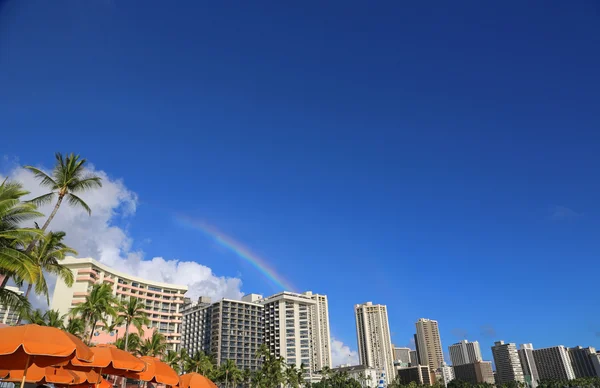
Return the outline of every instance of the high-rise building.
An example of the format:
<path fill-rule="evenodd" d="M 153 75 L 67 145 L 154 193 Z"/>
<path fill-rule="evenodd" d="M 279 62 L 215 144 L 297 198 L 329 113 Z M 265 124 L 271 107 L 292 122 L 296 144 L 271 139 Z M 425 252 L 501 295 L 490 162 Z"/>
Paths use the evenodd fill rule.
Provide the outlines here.
<path fill-rule="evenodd" d="M 568 351 L 572 367 L 576 378 L 587 377 L 593 377 L 597 375 L 595 371 L 592 360 L 592 355 L 596 354 L 595 348 L 591 347 L 584 348 L 580 346 L 568 348 Z"/>
<path fill-rule="evenodd" d="M 434 371 L 443 365 L 444 361 L 441 341 L 439 332 L 438 321 L 422 318 L 416 322 L 416 331 L 419 361 L 420 360 L 420 364 L 429 365 L 430 369 Z"/>
<path fill-rule="evenodd" d="M 461 341 L 450 346 L 449 349 L 450 358 L 452 365 L 460 365 L 469 363 L 473 363 L 478 361 L 482 361 L 481 351 L 478 341 L 470 342 L 466 340 L 461 340 Z"/>
<path fill-rule="evenodd" d="M 504 341 L 497 341 L 491 348 L 496 368 L 496 376 L 497 384 L 500 385 L 512 382 L 522 383 L 525 381 L 524 376 L 516 346 L 514 343 L 504 343 Z"/>
<path fill-rule="evenodd" d="M 410 352 L 411 352 L 410 348 L 406 347 L 393 347 L 394 361 L 403 365 L 404 366 L 408 366 L 410 363 Z"/>
<path fill-rule="evenodd" d="M 410 360 L 410 366 L 415 366 L 419 365 L 418 354 L 416 350 L 411 350 L 409 354 Z"/>
<path fill-rule="evenodd" d="M 331 343 L 328 309 L 328 300 L 326 295 L 314 294 L 309 291 L 303 294 L 317 302 L 309 308 L 311 325 L 312 365 L 312 371 L 320 371 L 325 367 L 332 368 L 330 341 Z"/>
<path fill-rule="evenodd" d="M 68 257 L 60 263 L 73 272 L 75 280 L 71 288 L 58 276 L 51 304 L 51 309 L 57 310 L 62 314 L 68 314 L 74 306 L 83 302 L 95 284 L 110 284 L 113 290 L 113 295 L 120 301 L 127 301 L 131 296 L 143 301 L 145 307 L 144 311 L 150 321 L 150 326 L 165 336 L 169 349 L 176 350 L 180 344 L 180 327 L 182 320 L 182 314 L 180 308 L 184 301 L 184 296 L 188 287 L 146 280 L 117 271 L 90 258 L 79 259 L 72 257 Z"/>
<path fill-rule="evenodd" d="M 8 325 L 16 325 L 19 319 L 19 313 L 15 309 L 8 305 L 4 305 L 0 304 L 0 323 Z M 19 295 L 23 295 L 23 291 L 19 290 L 17 287 L 7 286 L 6 285 L 5 289 Z"/>
<path fill-rule="evenodd" d="M 181 347 L 187 350 L 191 356 L 200 350 L 207 355 L 210 351 L 210 332 L 212 324 L 211 315 L 211 301 L 209 297 L 200 297 L 197 302 L 192 303 L 188 298 L 184 298 L 184 303 L 182 307 L 183 321 L 182 319 L 181 343 Z"/>
<path fill-rule="evenodd" d="M 479 361 L 474 363 L 458 365 L 453 367 L 455 376 L 455 379 L 474 384 L 486 383 L 495 384 L 494 375 L 492 368 L 491 361 Z"/>
<path fill-rule="evenodd" d="M 591 356 L 592 364 L 593 364 L 595 372 L 597 377 L 600 377 L 600 353 L 598 352 L 592 355 Z"/>
<path fill-rule="evenodd" d="M 436 370 L 436 379 L 437 381 L 441 381 L 444 386 L 447 386 L 449 382 L 455 379 L 453 367 L 448 365 L 444 362 L 442 366 Z"/>
<path fill-rule="evenodd" d="M 563 345 L 546 348 L 533 350 L 533 354 L 540 380 L 552 379 L 565 380 L 570 380 L 575 378 L 575 374 L 572 367 L 569 356 L 568 351 Z"/>
<path fill-rule="evenodd" d="M 430 369 L 428 365 L 416 365 L 418 366 L 404 367 L 398 367 L 396 374 L 402 384 L 411 384 L 409 383 L 414 382 L 420 385 L 431 386 L 435 381 L 435 374 Z"/>
<path fill-rule="evenodd" d="M 518 352 L 520 361 L 523 371 L 526 384 L 531 388 L 537 388 L 539 381 L 539 377 L 536 364 L 535 363 L 533 355 L 533 346 L 530 342 L 529 344 L 522 344 Z"/>
<path fill-rule="evenodd" d="M 260 365 L 260 360 L 256 357 L 256 353 L 263 342 L 265 330 L 263 322 L 263 306 L 259 304 L 255 294 L 250 294 L 245 296 L 240 300 L 223 299 L 210 306 L 210 353 L 215 359 L 219 365 L 229 359 L 234 361 L 239 368 L 244 369 L 256 370 Z"/>
<path fill-rule="evenodd" d="M 395 373 L 395 369 L 393 363 L 393 355 L 389 325 L 386 305 L 375 305 L 371 302 L 366 303 L 355 305 L 355 310 L 357 337 L 359 356 L 361 364 L 379 369 L 384 371 L 388 383 L 393 380 Z"/>
<path fill-rule="evenodd" d="M 282 292 L 259 301 L 264 307 L 265 342 L 272 354 L 283 357 L 289 365 L 295 365 L 299 367 L 303 364 L 312 373 L 316 364 L 313 360 L 313 345 L 311 313 L 318 302 L 307 295 L 288 292 Z M 315 350 L 320 351 L 322 347 Z"/>

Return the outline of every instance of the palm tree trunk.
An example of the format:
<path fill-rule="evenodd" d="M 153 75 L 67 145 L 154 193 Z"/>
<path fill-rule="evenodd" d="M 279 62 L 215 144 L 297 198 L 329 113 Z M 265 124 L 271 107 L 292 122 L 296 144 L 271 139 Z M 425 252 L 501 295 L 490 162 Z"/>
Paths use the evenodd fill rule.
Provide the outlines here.
<path fill-rule="evenodd" d="M 0 289 L 5 288 L 10 276 L 7 274 L 0 274 L 0 281 L 1 279 Z"/>
<path fill-rule="evenodd" d="M 41 229 L 42 234 L 46 232 L 45 231 L 55 216 L 63 200 L 65 194 L 59 194 L 57 202 L 52 212 L 44 224 Z M 26 254 L 30 252 L 32 250 L 39 239 L 39 237 L 34 237 L 34 238 L 28 246 L 25 251 Z"/>
<path fill-rule="evenodd" d="M 90 344 L 91 343 L 91 339 L 92 340 L 96 325 L 97 325 L 97 321 L 94 321 L 92 326 L 91 329 L 89 340 Z"/>
<path fill-rule="evenodd" d="M 128 344 L 129 330 L 129 326 L 126 320 L 125 325 L 126 323 L 125 341 L 125 351 L 128 351 Z M 126 377 L 123 381 L 122 388 L 126 388 Z"/>
<path fill-rule="evenodd" d="M 27 290 L 25 294 L 25 297 L 27 300 L 32 289 L 33 284 L 31 283 L 29 284 L 28 285 Z"/>

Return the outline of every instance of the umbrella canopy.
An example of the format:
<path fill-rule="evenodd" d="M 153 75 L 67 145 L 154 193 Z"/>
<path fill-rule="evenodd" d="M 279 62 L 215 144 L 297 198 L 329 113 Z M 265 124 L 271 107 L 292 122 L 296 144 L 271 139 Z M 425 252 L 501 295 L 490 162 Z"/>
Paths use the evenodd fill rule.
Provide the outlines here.
<path fill-rule="evenodd" d="M 65 370 L 61 368 L 47 367 L 39 367 L 35 365 L 31 365 L 26 369 L 4 370 L 0 371 L 0 377 L 3 377 L 7 381 L 19 382 L 23 380 L 28 383 L 42 383 L 65 384 L 78 383 L 78 378 L 73 372 Z"/>
<path fill-rule="evenodd" d="M 94 353 L 78 338 L 57 328 L 29 324 L 20 326 L 0 328 L 0 364 L 4 370 L 10 370 L 10 379 L 22 372 L 21 383 L 22 388 L 27 381 L 32 381 L 40 376 L 45 367 L 61 364 L 74 358 L 86 362 L 93 361 Z M 67 379 L 67 375 L 73 377 L 72 373 L 55 372 L 62 377 L 55 377 L 58 379 L 62 378 Z M 27 376 L 30 372 L 35 374 L 28 378 Z"/>
<path fill-rule="evenodd" d="M 125 374 L 125 376 L 131 378 L 143 381 L 152 382 L 173 386 L 179 385 L 179 375 L 170 367 L 156 358 L 145 356 L 139 358 L 146 363 L 146 368 L 144 371 L 136 373 L 132 372 Z"/>
<path fill-rule="evenodd" d="M 90 388 L 90 384 L 86 383 L 82 383 L 82 384 L 69 385 L 65 385 L 55 384 L 57 386 L 63 388 Z M 103 379 L 102 378 L 100 382 L 97 386 L 97 387 L 102 388 L 113 388 L 113 385 L 109 382 Z"/>
<path fill-rule="evenodd" d="M 93 360 L 95 354 L 80 339 L 71 334 L 56 328 L 29 324 L 28 325 L 0 328 L 0 365 L 6 369 L 26 369 L 27 360 L 35 357 L 38 367 L 42 364 L 52 365 L 75 358 L 84 362 L 89 362 Z"/>
<path fill-rule="evenodd" d="M 121 376 L 126 372 L 141 372 L 145 370 L 146 366 L 145 362 L 125 351 L 119 349 L 113 346 L 98 346 L 90 348 L 94 355 L 94 360 L 91 362 L 83 362 L 76 359 L 71 360 L 72 369 L 79 370 L 88 370 L 91 368 L 97 369 L 99 373 Z"/>
<path fill-rule="evenodd" d="M 217 388 L 217 385 L 209 379 L 204 376 L 197 373 L 191 373 L 180 376 L 179 388 Z"/>

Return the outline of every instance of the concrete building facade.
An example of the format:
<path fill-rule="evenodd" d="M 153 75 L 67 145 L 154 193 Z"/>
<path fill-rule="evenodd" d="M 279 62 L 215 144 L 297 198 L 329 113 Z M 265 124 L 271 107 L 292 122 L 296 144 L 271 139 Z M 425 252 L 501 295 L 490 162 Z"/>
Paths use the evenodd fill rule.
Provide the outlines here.
<path fill-rule="evenodd" d="M 243 297 L 241 301 L 237 300 L 225 299 L 210 305 L 210 350 L 209 354 L 213 356 L 219 365 L 228 359 L 234 361 L 239 368 L 254 370 L 258 369 L 261 361 L 256 357 L 256 353 L 263 342 L 265 330 L 263 320 L 263 313 L 264 307 L 254 299 L 254 293 Z"/>
<path fill-rule="evenodd" d="M 187 298 L 184 299 L 184 303 L 182 307 L 182 315 L 183 315 L 181 335 L 181 347 L 187 350 L 188 354 L 192 355 L 201 350 L 205 354 L 210 354 L 211 325 L 212 327 L 211 312 L 211 301 L 209 297 L 200 297 L 197 302 L 192 302 Z"/>
<path fill-rule="evenodd" d="M 411 361 L 410 360 L 410 355 L 411 349 L 407 347 L 393 347 L 394 360 L 395 362 L 405 366 L 409 366 Z"/>
<path fill-rule="evenodd" d="M 414 382 L 420 385 L 432 386 L 435 382 L 435 373 L 431 371 L 428 365 L 419 365 L 412 367 L 398 367 L 396 373 L 399 379 L 402 384 L 411 384 L 409 383 Z"/>
<path fill-rule="evenodd" d="M 409 354 L 410 362 L 410 366 L 415 366 L 419 365 L 419 363 L 418 354 L 416 350 L 411 350 Z"/>
<path fill-rule="evenodd" d="M 575 378 L 575 374 L 572 367 L 569 356 L 568 351 L 563 345 L 558 346 L 533 350 L 533 356 L 538 372 L 540 380 L 552 379 L 565 380 L 570 380 Z"/>
<path fill-rule="evenodd" d="M 11 326 L 16 325 L 19 319 L 19 313 L 15 309 L 10 306 L 6 305 L 0 305 L 0 323 Z M 6 286 L 5 289 L 15 293 L 19 295 L 23 295 L 23 291 L 19 290 L 19 288 L 11 286 Z"/>
<path fill-rule="evenodd" d="M 429 365 L 430 369 L 436 370 L 444 364 L 442 345 L 439 332 L 438 321 L 422 318 L 416 322 L 416 331 L 418 354 L 419 360 L 422 365 Z"/>
<path fill-rule="evenodd" d="M 386 379 L 388 383 L 392 381 L 395 374 L 395 370 L 393 362 L 394 357 L 392 348 L 387 309 L 386 305 L 375 305 L 371 302 L 355 305 L 355 311 L 357 338 L 360 364 L 385 371 Z"/>
<path fill-rule="evenodd" d="M 377 369 L 362 365 L 343 365 L 336 368 L 332 368 L 331 371 L 332 374 L 338 373 L 346 373 L 348 377 L 352 378 L 361 383 L 361 387 L 375 387 L 380 377 L 380 373 Z"/>
<path fill-rule="evenodd" d="M 99 284 L 110 284 L 113 290 L 113 294 L 118 301 L 125 301 L 132 297 L 142 300 L 145 305 L 144 311 L 151 322 L 149 326 L 164 335 L 170 349 L 177 350 L 181 341 L 180 327 L 183 316 L 181 310 L 187 287 L 147 280 L 117 271 L 90 258 L 79 259 L 72 257 L 67 257 L 60 263 L 74 273 L 75 281 L 72 287 L 68 287 L 64 281 L 58 277 L 50 308 L 58 311 L 62 314 L 68 314 L 72 308 L 84 301 L 94 285 Z"/>
<path fill-rule="evenodd" d="M 597 377 L 600 377 L 600 353 L 596 352 L 598 353 L 591 355 L 591 358 L 594 369 Z"/>
<path fill-rule="evenodd" d="M 525 380 L 516 346 L 514 343 L 504 343 L 504 341 L 497 341 L 491 348 L 496 368 L 496 382 L 500 385 L 511 382 L 524 383 Z"/>
<path fill-rule="evenodd" d="M 449 350 L 450 360 L 453 366 L 482 361 L 482 357 L 479 343 L 478 341 L 470 342 L 466 340 L 463 340 L 450 346 L 449 345 Z"/>
<path fill-rule="evenodd" d="M 534 388 L 538 387 L 539 381 L 539 376 L 533 355 L 533 346 L 530 342 L 529 344 L 521 344 L 519 351 L 518 349 L 519 358 L 524 374 L 525 382 L 529 387 Z"/>
<path fill-rule="evenodd" d="M 332 366 L 330 343 L 331 342 L 328 309 L 328 300 L 326 295 L 314 294 L 310 291 L 303 293 L 317 303 L 309 307 L 309 315 L 311 331 L 312 365 L 312 371 L 319 371 L 326 367 L 331 368 Z"/>
<path fill-rule="evenodd" d="M 595 377 L 596 374 L 592 360 L 592 355 L 596 354 L 595 348 L 591 347 L 584 348 L 580 346 L 576 346 L 568 349 L 569 356 L 574 373 L 576 378 L 587 377 Z"/>
<path fill-rule="evenodd" d="M 313 345 L 311 312 L 318 302 L 306 295 L 288 292 L 283 292 L 261 300 L 260 302 L 264 307 L 264 321 L 265 343 L 272 354 L 283 357 L 289 365 L 295 365 L 299 367 L 303 364 L 311 373 L 316 364 L 313 360 Z"/>
<path fill-rule="evenodd" d="M 463 381 L 468 383 L 475 384 L 484 383 L 495 384 L 494 375 L 492 368 L 491 361 L 478 361 L 478 362 L 454 366 L 455 379 Z"/>
<path fill-rule="evenodd" d="M 447 386 L 449 382 L 455 379 L 454 371 L 453 367 L 448 365 L 444 362 L 444 363 L 441 367 L 436 370 L 436 381 L 441 381 L 441 383 L 445 386 Z"/>

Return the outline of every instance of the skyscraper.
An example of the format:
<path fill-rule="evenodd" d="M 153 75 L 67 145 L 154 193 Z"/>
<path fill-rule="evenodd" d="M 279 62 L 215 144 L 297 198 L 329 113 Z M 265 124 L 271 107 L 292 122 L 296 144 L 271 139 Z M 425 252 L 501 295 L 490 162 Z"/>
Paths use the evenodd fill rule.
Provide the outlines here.
<path fill-rule="evenodd" d="M 525 381 L 523 372 L 519 358 L 516 346 L 514 343 L 504 343 L 504 341 L 497 341 L 491 348 L 496 368 L 496 382 L 501 385 L 510 382 L 523 382 Z"/>
<path fill-rule="evenodd" d="M 572 367 L 576 378 L 587 377 L 595 377 L 596 375 L 593 363 L 592 362 L 592 355 L 596 354 L 595 348 L 591 347 L 584 348 L 580 346 L 576 346 L 568 349 L 568 351 Z"/>
<path fill-rule="evenodd" d="M 490 361 L 478 361 L 478 362 L 454 366 L 455 379 L 463 381 L 469 383 L 473 384 L 486 383 L 493 384 L 495 383 L 494 376 L 491 363 Z"/>
<path fill-rule="evenodd" d="M 371 301 L 366 303 L 355 305 L 355 310 L 357 337 L 359 356 L 361 364 L 371 367 L 377 368 L 385 371 L 385 375 L 388 382 L 394 379 L 395 373 L 393 362 L 393 355 L 389 325 L 386 305 L 373 305 Z"/>
<path fill-rule="evenodd" d="M 310 307 L 311 335 L 313 371 L 320 371 L 325 367 L 332 368 L 330 342 L 330 331 L 328 309 L 328 300 L 326 295 L 314 294 L 310 291 L 303 293 L 317 303 Z"/>
<path fill-rule="evenodd" d="M 522 344 L 518 351 L 519 357 L 523 371 L 524 375 L 525 381 L 531 388 L 535 388 L 538 386 L 539 378 L 537 367 L 534 360 L 533 353 L 533 346 L 530 342 L 529 344 Z"/>
<path fill-rule="evenodd" d="M 443 365 L 444 361 L 441 341 L 439 333 L 438 321 L 422 318 L 416 322 L 416 327 L 417 345 L 419 360 L 421 364 L 429 365 L 430 369 L 435 371 L 436 370 Z"/>
<path fill-rule="evenodd" d="M 212 324 L 211 317 L 211 305 L 209 297 L 200 297 L 197 302 L 192 302 L 188 298 L 184 298 L 184 303 L 182 307 L 183 321 L 182 319 L 181 346 L 188 351 L 188 354 L 192 355 L 199 351 L 203 351 L 207 355 L 210 351 L 210 332 Z"/>
<path fill-rule="evenodd" d="M 410 363 L 410 348 L 406 347 L 393 347 L 394 359 L 395 362 L 398 362 L 402 364 L 407 364 L 402 366 L 408 366 Z"/>
<path fill-rule="evenodd" d="M 418 354 L 416 350 L 411 350 L 409 354 L 410 360 L 410 366 L 415 366 L 419 365 Z"/>
<path fill-rule="evenodd" d="M 482 361 L 482 357 L 480 347 L 478 341 L 470 342 L 466 340 L 463 340 L 459 342 L 454 344 L 449 347 L 449 352 L 452 365 L 460 365 L 469 363 L 473 363 L 477 361 Z"/>
<path fill-rule="evenodd" d="M 575 379 L 575 374 L 572 367 L 569 356 L 568 351 L 563 345 L 558 346 L 533 350 L 534 359 L 538 372 L 540 380 L 550 379 L 567 380 Z"/>

